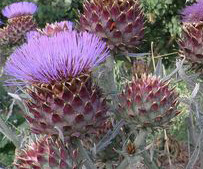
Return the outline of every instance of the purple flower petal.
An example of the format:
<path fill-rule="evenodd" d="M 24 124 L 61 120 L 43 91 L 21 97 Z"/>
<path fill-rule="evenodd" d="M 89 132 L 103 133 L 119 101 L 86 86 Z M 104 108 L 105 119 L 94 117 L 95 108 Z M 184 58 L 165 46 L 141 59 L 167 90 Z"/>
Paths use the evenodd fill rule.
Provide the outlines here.
<path fill-rule="evenodd" d="M 38 38 L 41 36 L 40 32 L 36 31 L 31 31 L 26 33 L 26 37 L 27 41 L 31 39 Z"/>
<path fill-rule="evenodd" d="M 75 31 L 66 31 L 64 32 L 60 32 L 50 37 L 42 36 L 37 39 L 30 40 L 15 51 L 10 57 L 6 64 L 5 69 L 6 74 L 10 75 L 14 77 L 13 82 L 16 85 L 15 80 L 19 81 L 23 81 L 25 83 L 49 83 L 65 81 L 67 79 L 71 77 L 75 77 L 85 72 L 90 72 L 94 67 L 98 65 L 105 60 L 109 53 L 105 43 L 97 36 L 86 32 L 79 33 Z"/>
<path fill-rule="evenodd" d="M 182 22 L 189 22 L 193 23 L 203 21 L 203 0 L 200 0 L 196 3 L 195 3 L 190 6 L 185 7 L 181 12 L 182 18 Z"/>
<path fill-rule="evenodd" d="M 31 2 L 15 2 L 17 3 L 13 3 L 5 7 L 2 11 L 2 13 L 5 17 L 10 18 L 26 15 L 33 15 L 37 10 L 37 5 L 35 3 Z"/>

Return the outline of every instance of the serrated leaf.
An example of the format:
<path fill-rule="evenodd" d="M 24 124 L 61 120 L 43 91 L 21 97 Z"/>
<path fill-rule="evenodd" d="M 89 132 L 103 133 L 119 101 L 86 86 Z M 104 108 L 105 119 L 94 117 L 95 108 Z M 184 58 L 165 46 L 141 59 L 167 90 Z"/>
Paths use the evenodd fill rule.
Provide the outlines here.
<path fill-rule="evenodd" d="M 19 95 L 11 93 L 9 93 L 7 94 L 16 100 L 21 101 L 23 100 L 19 97 Z"/>
<path fill-rule="evenodd" d="M 0 118 L 0 132 L 5 136 L 11 141 L 12 141 L 15 146 L 18 147 L 20 146 L 20 141 L 18 137 L 14 131 L 9 128 L 9 127 L 1 117 Z"/>
<path fill-rule="evenodd" d="M 4 148 L 5 147 L 8 142 L 9 144 L 9 140 L 4 137 L 4 138 L 0 140 L 0 148 Z"/>
<path fill-rule="evenodd" d="M 194 91 L 193 89 L 191 96 L 191 99 L 194 99 L 196 96 L 199 90 L 200 86 L 199 82 L 198 84 L 197 82 L 195 85 Z"/>

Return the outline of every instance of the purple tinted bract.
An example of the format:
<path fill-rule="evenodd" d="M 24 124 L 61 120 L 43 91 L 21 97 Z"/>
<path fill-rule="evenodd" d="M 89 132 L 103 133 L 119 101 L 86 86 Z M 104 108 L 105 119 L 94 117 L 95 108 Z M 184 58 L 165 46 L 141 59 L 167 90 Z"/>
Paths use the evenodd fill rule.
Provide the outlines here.
<path fill-rule="evenodd" d="M 181 12 L 182 18 L 182 22 L 196 23 L 197 22 L 203 21 L 203 0 L 200 0 L 196 3 L 195 3 L 190 6 L 185 7 Z"/>
<path fill-rule="evenodd" d="M 51 37 L 42 36 L 37 39 L 30 40 L 15 51 L 10 57 L 6 64 L 5 69 L 5 73 L 15 78 L 10 80 L 12 85 L 12 82 L 15 86 L 20 81 L 24 83 L 45 83 L 49 84 L 51 83 L 64 81 L 71 77 L 75 77 L 79 75 L 84 72 L 88 72 L 105 60 L 108 55 L 109 57 L 109 51 L 106 47 L 106 45 L 100 38 L 95 35 L 85 32 L 79 33 L 75 31 L 67 32 L 61 32 Z"/>
<path fill-rule="evenodd" d="M 48 25 L 43 29 L 41 30 L 43 31 L 38 30 L 34 31 L 29 31 L 31 32 L 26 33 L 26 38 L 28 42 L 29 40 L 34 38 L 38 38 L 43 35 L 45 35 L 42 33 L 46 33 L 48 30 L 48 28 L 46 27 L 51 27 L 53 28 L 58 27 L 62 29 L 65 25 L 68 29 L 67 31 L 72 31 L 74 27 L 74 26 L 73 22 L 67 21 L 60 21 L 62 22 L 57 22 L 50 24 L 46 24 Z"/>
<path fill-rule="evenodd" d="M 52 27 L 57 27 L 64 28 L 62 27 L 67 26 L 68 30 L 71 31 L 72 31 L 74 26 L 73 22 L 67 21 L 62 21 L 60 22 L 56 22 L 51 24 L 47 24 L 47 25 L 44 30 L 45 32 L 46 30 L 46 28 L 48 25 Z"/>
<path fill-rule="evenodd" d="M 15 2 L 17 3 L 13 3 L 7 6 L 2 10 L 2 14 L 6 17 L 10 19 L 11 18 L 12 18 L 25 15 L 33 15 L 37 10 L 37 5 L 35 3 L 31 2 Z"/>
<path fill-rule="evenodd" d="M 50 35 L 57 33 L 58 32 L 65 31 L 69 30 L 67 31 L 72 31 L 74 27 L 74 26 L 73 22 L 67 21 L 60 21 L 62 22 L 57 22 L 49 24 L 46 25 L 44 29 L 42 29 L 42 32 L 45 34 L 49 35 L 50 29 L 53 31 L 51 31 L 52 33 Z M 53 33 L 54 32 L 56 33 Z"/>

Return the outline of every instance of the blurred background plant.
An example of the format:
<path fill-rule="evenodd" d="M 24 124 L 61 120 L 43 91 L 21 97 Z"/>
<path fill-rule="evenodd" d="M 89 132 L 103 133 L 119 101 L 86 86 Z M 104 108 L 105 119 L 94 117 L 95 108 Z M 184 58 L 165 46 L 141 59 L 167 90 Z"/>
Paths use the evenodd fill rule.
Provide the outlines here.
<path fill-rule="evenodd" d="M 185 5 L 186 1 L 166 0 L 142 0 L 142 5 L 145 12 L 145 17 L 147 18 L 145 34 L 145 39 L 148 39 L 143 43 L 143 47 L 140 49 L 145 52 L 150 51 L 151 46 L 151 42 L 153 42 L 154 48 L 154 56 L 166 54 L 172 54 L 165 57 L 164 58 L 164 62 L 166 66 L 170 66 L 171 63 L 174 63 L 178 50 L 177 39 L 180 35 L 181 31 L 180 22 L 180 11 Z"/>

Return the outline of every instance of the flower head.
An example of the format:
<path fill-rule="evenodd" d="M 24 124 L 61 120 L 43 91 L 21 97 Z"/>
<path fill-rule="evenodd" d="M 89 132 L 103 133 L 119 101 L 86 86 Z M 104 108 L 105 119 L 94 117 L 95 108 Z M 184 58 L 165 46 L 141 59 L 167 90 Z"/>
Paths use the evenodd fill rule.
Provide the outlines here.
<path fill-rule="evenodd" d="M 30 112 L 25 117 L 30 124 L 31 131 L 36 134 L 45 134 L 59 136 L 59 131 L 64 136 L 61 138 L 67 140 L 71 137 L 78 137 L 83 138 L 87 134 L 93 134 L 95 130 L 103 127 L 107 117 L 107 108 L 105 99 L 102 95 L 100 88 L 92 83 L 91 73 L 92 69 L 106 59 L 109 53 L 105 43 L 98 37 L 96 35 L 85 32 L 79 33 L 76 31 L 63 31 L 51 36 L 42 35 L 38 38 L 32 38 L 26 43 L 19 48 L 12 54 L 7 62 L 5 69 L 6 73 L 14 77 L 14 80 L 21 81 L 28 84 L 29 88 L 26 92 L 30 95 L 31 99 L 25 99 L 25 102 Z"/>
<path fill-rule="evenodd" d="M 31 2 L 16 2 L 14 3 L 13 3 L 7 6 L 2 10 L 2 14 L 6 17 L 10 19 L 11 18 L 17 17 L 25 15 L 33 15 L 37 10 L 37 5 L 35 3 Z"/>
<path fill-rule="evenodd" d="M 121 100 L 120 109 L 119 107 L 118 113 L 121 117 L 123 119 L 133 128 L 138 127 L 150 127 L 150 128 L 163 126 L 169 123 L 171 119 L 180 113 L 177 108 L 178 104 L 179 104 L 178 99 L 178 94 L 176 93 L 174 88 L 171 88 L 169 82 L 164 81 L 159 78 L 155 76 L 142 74 L 142 76 L 138 78 L 136 77 L 128 84 L 123 92 L 119 97 Z"/>
<path fill-rule="evenodd" d="M 50 37 L 42 36 L 37 39 L 33 39 L 29 41 L 16 50 L 11 56 L 6 65 L 5 70 L 7 74 L 13 76 L 15 80 L 23 81 L 29 83 L 45 83 L 50 84 L 54 82 L 60 82 L 65 80 L 70 77 L 75 77 L 85 72 L 89 72 L 96 66 L 106 59 L 109 54 L 105 43 L 100 40 L 97 36 L 86 32 L 80 33 L 73 31 L 67 31 L 61 32 Z"/>
<path fill-rule="evenodd" d="M 41 35 L 52 36 L 60 32 L 65 31 L 72 31 L 74 26 L 73 27 L 73 23 L 69 21 L 60 21 L 62 22 L 57 22 L 49 24 L 46 25 L 44 29 L 38 29 L 34 31 L 31 31 L 26 34 L 26 39 L 29 40 L 35 38 L 39 38 Z"/>
<path fill-rule="evenodd" d="M 42 30 L 42 34 L 49 36 L 53 36 L 52 35 L 62 31 L 68 31 L 66 30 L 71 31 L 73 30 L 73 22 L 67 21 L 62 21 L 60 22 L 56 22 L 51 24 L 47 24 L 45 28 Z"/>
<path fill-rule="evenodd" d="M 110 49 L 115 53 L 121 52 L 124 53 L 130 52 L 134 52 L 143 39 L 144 33 L 144 14 L 141 8 L 139 0 L 94 0 L 88 1 L 90 0 L 85 0 L 83 5 L 84 9 L 84 13 L 80 17 L 80 29 L 88 31 L 96 34 L 102 38 L 106 41 Z"/>
<path fill-rule="evenodd" d="M 192 22 L 193 23 L 203 21 L 203 12 L 202 14 L 203 8 L 203 0 L 199 0 L 198 2 L 193 4 L 190 6 L 185 7 L 181 12 L 182 18 L 182 22 L 190 22 L 188 23 Z"/>

